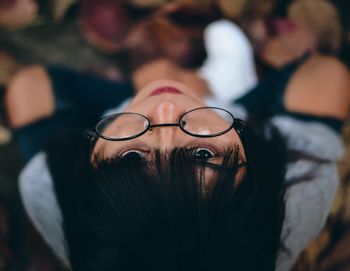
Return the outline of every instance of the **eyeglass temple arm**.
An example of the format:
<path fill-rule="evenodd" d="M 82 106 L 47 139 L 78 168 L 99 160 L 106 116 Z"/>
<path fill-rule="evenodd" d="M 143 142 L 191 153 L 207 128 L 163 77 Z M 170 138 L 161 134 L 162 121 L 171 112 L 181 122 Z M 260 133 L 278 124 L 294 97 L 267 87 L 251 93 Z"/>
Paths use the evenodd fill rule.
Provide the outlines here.
<path fill-rule="evenodd" d="M 84 138 L 86 138 L 89 142 L 93 143 L 96 139 L 98 136 L 96 132 L 90 129 L 86 129 L 88 130 L 85 130 L 83 134 Z"/>
<path fill-rule="evenodd" d="M 235 119 L 234 122 L 234 124 L 233 125 L 237 133 L 241 133 L 244 129 L 245 125 L 246 125 L 244 121 L 239 119 Z"/>

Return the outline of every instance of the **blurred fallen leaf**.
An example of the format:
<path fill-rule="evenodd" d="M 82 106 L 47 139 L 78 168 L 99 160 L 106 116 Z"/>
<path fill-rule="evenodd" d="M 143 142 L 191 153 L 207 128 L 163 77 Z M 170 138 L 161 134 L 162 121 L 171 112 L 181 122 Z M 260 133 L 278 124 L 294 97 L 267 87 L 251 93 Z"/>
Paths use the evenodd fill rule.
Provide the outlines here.
<path fill-rule="evenodd" d="M 328 52 L 334 53 L 340 48 L 343 32 L 343 31 L 338 11 L 332 3 L 331 1 L 321 0 L 300 0 L 294 2 L 289 6 L 288 13 L 288 17 L 295 22 L 306 27 L 312 31 L 316 38 L 317 45 L 317 49 L 323 52 Z"/>
<path fill-rule="evenodd" d="M 112 53 L 118 51 L 126 35 L 129 23 L 128 22 L 128 16 L 121 2 L 116 0 L 85 0 L 81 3 L 80 24 L 83 36 L 87 39 L 87 41 L 91 44 L 102 51 Z"/>
<path fill-rule="evenodd" d="M 2 126 L 0 126 L 0 145 L 4 145 L 9 143 L 11 140 L 11 135 L 10 131 L 6 128 Z"/>
<path fill-rule="evenodd" d="M 72 5 L 78 2 L 78 0 L 52 0 L 52 9 L 53 17 L 54 21 L 61 21 L 64 17 L 66 13 Z"/>
<path fill-rule="evenodd" d="M 0 0 L 0 25 L 10 30 L 22 28 L 29 26 L 33 22 L 37 15 L 38 11 L 38 6 L 36 2 L 32 0 Z"/>
<path fill-rule="evenodd" d="M 276 0 L 263 0 L 265 1 L 257 0 L 216 0 L 217 5 L 223 14 L 227 17 L 234 20 L 237 19 L 245 19 L 243 20 L 252 19 L 265 18 L 270 14 L 276 4 Z"/>
<path fill-rule="evenodd" d="M 16 62 L 16 61 L 13 57 L 9 55 L 5 52 L 1 52 L 0 50 L 0 61 L 1 65 L 0 72 L 0 85 L 6 85 L 12 77 L 13 75 L 21 66 L 20 64 Z"/>
<path fill-rule="evenodd" d="M 247 2 L 247 0 L 217 0 L 217 4 L 219 8 L 224 15 L 225 16 L 231 19 L 236 19 L 242 12 Z"/>
<path fill-rule="evenodd" d="M 161 16 L 165 16 L 169 18 L 173 22 L 178 25 L 186 26 L 186 28 L 194 28 L 198 27 L 203 28 L 215 19 L 214 16 L 213 11 L 210 0 L 178 0 L 168 4 L 161 8 L 156 12 L 156 15 Z"/>
<path fill-rule="evenodd" d="M 125 43 L 125 49 L 130 53 L 130 65 L 134 68 L 139 67 L 146 63 L 157 59 L 164 58 L 168 59 L 181 66 L 186 67 L 191 67 L 196 66 L 205 58 L 205 52 L 203 44 L 202 36 L 198 36 L 188 31 L 185 27 L 181 27 L 175 24 L 168 19 L 163 17 L 153 17 L 155 18 L 148 19 L 135 26 L 130 32 Z"/>
<path fill-rule="evenodd" d="M 329 253 L 328 257 L 324 259 L 323 260 L 319 265 L 317 269 L 318 270 L 322 271 L 335 270 L 344 271 L 349 270 L 350 266 L 350 245 L 349 247 L 350 241 L 350 232 L 348 229 L 343 235 L 341 239 L 338 240 L 337 244 L 334 245 L 333 249 Z"/>
<path fill-rule="evenodd" d="M 153 8 L 160 7 L 170 1 L 168 0 L 128 0 L 127 2 L 135 7 L 142 8 Z"/>

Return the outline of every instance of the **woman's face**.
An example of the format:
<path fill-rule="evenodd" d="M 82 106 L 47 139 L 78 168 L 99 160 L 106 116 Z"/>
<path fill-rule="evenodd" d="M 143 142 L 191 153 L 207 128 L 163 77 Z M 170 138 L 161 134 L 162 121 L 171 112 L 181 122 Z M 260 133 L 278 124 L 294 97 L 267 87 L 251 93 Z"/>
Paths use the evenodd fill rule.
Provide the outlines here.
<path fill-rule="evenodd" d="M 94 154 L 103 159 L 107 159 L 116 156 L 122 156 L 131 152 L 136 152 L 143 155 L 151 154 L 153 150 L 158 149 L 162 151 L 170 151 L 174 148 L 179 147 L 197 150 L 208 153 L 214 159 L 220 159 L 220 153 L 229 148 L 233 149 L 235 145 L 238 145 L 240 150 L 243 150 L 242 144 L 238 135 L 234 129 L 220 136 L 208 138 L 199 138 L 191 136 L 185 133 L 178 127 L 159 127 L 152 129 L 152 133 L 146 133 L 137 138 L 125 141 L 110 141 L 99 138 L 94 149 Z M 159 80 L 148 85 L 140 90 L 124 111 L 138 113 L 147 116 L 150 120 L 152 125 L 168 123 L 178 123 L 181 115 L 186 112 L 206 105 L 196 93 L 181 83 L 170 80 Z M 203 116 L 203 122 L 213 122 L 218 123 L 227 121 L 215 114 L 207 114 Z M 244 157 L 243 151 L 240 151 L 242 157 Z M 109 127 L 114 127 L 112 123 Z"/>

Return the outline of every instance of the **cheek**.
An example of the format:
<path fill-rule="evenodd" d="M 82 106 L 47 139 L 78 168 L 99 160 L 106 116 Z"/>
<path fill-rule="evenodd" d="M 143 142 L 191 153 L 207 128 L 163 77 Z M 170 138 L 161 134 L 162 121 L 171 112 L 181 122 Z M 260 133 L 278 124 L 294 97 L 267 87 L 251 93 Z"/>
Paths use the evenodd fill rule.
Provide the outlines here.
<path fill-rule="evenodd" d="M 202 172 L 198 172 L 198 174 L 204 174 L 203 182 L 200 184 L 201 188 L 204 193 L 209 193 L 207 192 L 213 191 L 214 188 L 218 179 L 218 173 L 211 169 L 207 168 Z M 234 182 L 234 186 L 239 186 L 242 182 L 247 172 L 246 168 L 242 166 L 238 169 L 236 174 L 232 182 Z"/>
<path fill-rule="evenodd" d="M 240 153 L 244 155 L 244 159 L 245 157 L 244 150 L 242 142 L 237 132 L 232 129 L 231 131 L 227 133 L 220 137 L 220 141 L 228 147 L 233 147 L 234 145 L 238 145 Z"/>
<path fill-rule="evenodd" d="M 101 139 L 98 139 L 91 153 L 91 160 L 94 160 L 94 157 L 103 157 L 104 153 L 104 149 L 105 147 Z"/>
<path fill-rule="evenodd" d="M 243 167 L 243 166 L 239 168 L 236 175 L 235 182 L 235 186 L 237 186 L 241 184 L 244 178 L 247 173 L 247 171 L 246 167 Z"/>

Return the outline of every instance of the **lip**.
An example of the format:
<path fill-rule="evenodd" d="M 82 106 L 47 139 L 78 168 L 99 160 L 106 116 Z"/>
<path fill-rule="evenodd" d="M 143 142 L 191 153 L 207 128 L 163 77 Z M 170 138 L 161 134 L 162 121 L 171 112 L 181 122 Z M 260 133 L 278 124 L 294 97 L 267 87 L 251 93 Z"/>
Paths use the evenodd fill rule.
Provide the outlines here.
<path fill-rule="evenodd" d="M 182 94 L 182 92 L 177 89 L 178 88 L 167 86 L 163 86 L 165 87 L 161 87 L 157 88 L 151 92 L 150 96 L 155 96 L 168 93 L 169 94 Z"/>

